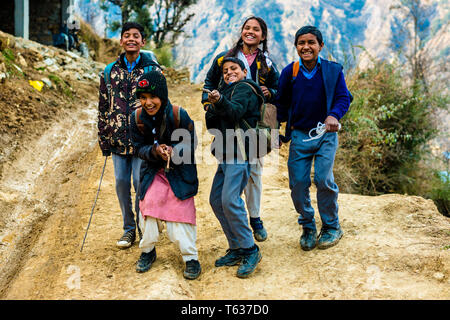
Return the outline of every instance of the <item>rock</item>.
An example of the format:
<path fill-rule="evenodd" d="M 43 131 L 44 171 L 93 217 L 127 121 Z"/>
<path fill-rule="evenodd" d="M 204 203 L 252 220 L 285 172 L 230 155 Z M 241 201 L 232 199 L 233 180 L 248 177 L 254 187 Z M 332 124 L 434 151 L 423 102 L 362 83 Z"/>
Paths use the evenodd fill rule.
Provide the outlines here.
<path fill-rule="evenodd" d="M 440 272 L 437 272 L 433 274 L 433 276 L 436 280 L 441 281 L 445 278 L 445 275 L 444 274 Z"/>
<path fill-rule="evenodd" d="M 26 67 L 24 68 L 28 67 L 28 64 L 24 58 L 19 52 L 17 55 L 18 64 L 19 63 L 22 67 Z"/>
<path fill-rule="evenodd" d="M 67 51 L 66 54 L 75 59 L 79 59 L 80 57 L 80 56 L 70 51 Z"/>
<path fill-rule="evenodd" d="M 42 61 L 34 63 L 33 68 L 36 69 L 40 69 L 45 68 L 48 66 L 43 62 Z"/>
<path fill-rule="evenodd" d="M 52 88 L 53 84 L 52 83 L 49 79 L 44 77 L 44 78 L 41 79 L 41 81 L 45 83 L 49 88 Z"/>
<path fill-rule="evenodd" d="M 13 63 L 14 64 L 12 64 L 15 69 L 21 73 L 23 73 L 22 69 L 20 67 Z"/>
<path fill-rule="evenodd" d="M 47 66 L 51 66 L 55 64 L 55 60 L 51 58 L 46 58 L 44 61 L 44 62 Z"/>
<path fill-rule="evenodd" d="M 53 64 L 55 65 L 52 65 L 48 67 L 47 68 L 48 71 L 52 73 L 55 73 L 59 71 L 60 69 L 60 68 L 57 64 Z"/>

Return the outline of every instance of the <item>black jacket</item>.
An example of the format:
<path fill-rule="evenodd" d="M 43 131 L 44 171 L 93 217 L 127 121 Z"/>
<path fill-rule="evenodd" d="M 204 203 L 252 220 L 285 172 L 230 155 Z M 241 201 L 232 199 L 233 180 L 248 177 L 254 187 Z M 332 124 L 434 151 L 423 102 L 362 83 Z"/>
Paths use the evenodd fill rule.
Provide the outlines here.
<path fill-rule="evenodd" d="M 138 129 L 135 118 L 135 111 L 131 118 L 131 136 L 136 155 L 143 160 L 140 173 L 139 199 L 143 199 L 157 172 L 162 168 L 166 168 L 166 162 L 156 156 L 152 150 L 153 146 L 156 138 L 159 144 L 171 145 L 174 149 L 174 153 L 179 154 L 178 160 L 173 158 L 170 164 L 170 168 L 166 175 L 172 190 L 177 198 L 184 200 L 196 195 L 198 191 L 198 179 L 194 153 L 196 146 L 194 123 L 184 109 L 180 108 L 180 122 L 179 129 L 184 129 L 184 138 L 172 139 L 172 134 L 176 128 L 174 118 L 172 106 L 170 101 L 164 111 L 163 121 L 158 129 L 159 134 L 158 138 L 153 132 L 153 125 L 150 116 L 143 110 L 140 117 L 144 125 L 144 134 Z M 185 162 L 177 161 L 187 158 Z"/>
<path fill-rule="evenodd" d="M 257 122 L 260 118 L 260 107 L 264 100 L 262 92 L 260 88 L 254 81 L 246 79 L 226 86 L 220 91 L 221 97 L 217 103 L 211 105 L 205 115 L 207 129 L 215 136 L 212 146 L 212 152 L 220 161 L 232 155 L 228 153 L 233 152 L 232 158 L 242 160 L 243 152 L 238 153 L 239 143 L 238 138 L 226 139 L 228 129 L 228 138 L 231 131 L 236 135 L 235 129 L 237 128 L 247 132 L 248 128 L 244 121 L 252 128 L 256 127 Z M 245 147 L 245 160 L 249 160 L 249 140 L 244 136 L 242 141 Z M 222 134 L 223 140 L 220 140 L 217 135 Z M 254 88 L 257 93 L 254 92 L 250 86 Z"/>

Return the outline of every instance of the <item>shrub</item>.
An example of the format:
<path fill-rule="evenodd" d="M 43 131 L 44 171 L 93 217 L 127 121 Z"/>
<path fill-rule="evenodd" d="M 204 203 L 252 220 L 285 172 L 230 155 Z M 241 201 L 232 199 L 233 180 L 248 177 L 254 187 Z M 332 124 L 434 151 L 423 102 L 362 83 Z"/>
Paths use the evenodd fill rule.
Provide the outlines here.
<path fill-rule="evenodd" d="M 340 135 L 340 145 L 341 151 L 337 153 L 335 174 L 341 190 L 344 192 L 374 195 L 384 193 L 403 193 L 423 195 L 424 190 L 419 190 L 420 181 L 430 173 L 421 169 L 420 162 L 429 152 L 429 141 L 435 137 L 437 132 L 433 119 L 434 111 L 440 107 L 446 107 L 447 99 L 439 95 L 435 96 L 424 91 L 419 82 L 409 86 L 401 74 L 399 66 L 384 62 L 378 62 L 371 68 L 363 71 L 357 70 L 348 77 L 347 82 L 354 99 L 346 116 L 342 119 L 343 129 Z"/>

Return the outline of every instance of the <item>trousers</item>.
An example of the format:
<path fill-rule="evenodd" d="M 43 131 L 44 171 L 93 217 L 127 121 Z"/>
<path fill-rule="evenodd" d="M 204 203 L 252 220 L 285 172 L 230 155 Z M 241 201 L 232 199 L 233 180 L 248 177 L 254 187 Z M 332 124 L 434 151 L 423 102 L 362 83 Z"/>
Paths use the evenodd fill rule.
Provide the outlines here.
<path fill-rule="evenodd" d="M 338 214 L 338 204 L 337 202 L 339 189 L 334 181 L 333 168 L 335 156 L 338 145 L 338 138 L 337 133 L 326 133 L 319 139 L 304 142 L 303 140 L 309 138 L 308 134 L 299 130 L 292 131 L 292 139 L 290 145 L 288 163 L 289 181 L 289 185 L 291 192 L 291 197 L 296 210 L 299 214 L 298 223 L 304 227 L 316 230 L 316 225 L 314 215 L 314 210 L 311 204 L 310 194 L 309 189 L 311 185 L 311 173 L 312 163 L 314 159 L 314 182 L 317 188 L 317 201 L 319 213 L 322 221 L 322 228 L 331 228 L 335 229 L 340 228 Z"/>

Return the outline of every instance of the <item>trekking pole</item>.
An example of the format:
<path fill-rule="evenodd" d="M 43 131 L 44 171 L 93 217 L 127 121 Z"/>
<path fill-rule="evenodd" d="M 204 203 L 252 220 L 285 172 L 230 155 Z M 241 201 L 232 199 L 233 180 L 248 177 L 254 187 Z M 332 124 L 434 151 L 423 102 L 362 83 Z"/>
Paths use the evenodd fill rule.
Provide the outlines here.
<path fill-rule="evenodd" d="M 100 189 L 100 188 L 104 174 L 105 169 L 108 156 L 106 156 L 101 175 L 97 192 L 94 203 L 92 207 L 90 217 L 83 241 L 80 251 L 81 253 L 83 249 L 83 248 L 86 238 L 88 230 L 89 229 L 93 214 L 94 209 L 96 204 Z"/>

